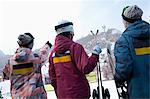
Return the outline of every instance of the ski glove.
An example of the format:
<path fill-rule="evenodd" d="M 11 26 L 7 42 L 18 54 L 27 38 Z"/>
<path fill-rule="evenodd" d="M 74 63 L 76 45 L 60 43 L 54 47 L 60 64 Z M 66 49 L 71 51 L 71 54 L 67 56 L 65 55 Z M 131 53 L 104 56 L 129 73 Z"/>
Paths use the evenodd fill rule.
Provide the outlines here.
<path fill-rule="evenodd" d="M 45 43 L 48 44 L 51 49 L 52 45 L 49 41 L 48 41 Z"/>
<path fill-rule="evenodd" d="M 102 51 L 99 45 L 97 45 L 93 48 L 92 53 L 98 55 L 102 52 Z"/>

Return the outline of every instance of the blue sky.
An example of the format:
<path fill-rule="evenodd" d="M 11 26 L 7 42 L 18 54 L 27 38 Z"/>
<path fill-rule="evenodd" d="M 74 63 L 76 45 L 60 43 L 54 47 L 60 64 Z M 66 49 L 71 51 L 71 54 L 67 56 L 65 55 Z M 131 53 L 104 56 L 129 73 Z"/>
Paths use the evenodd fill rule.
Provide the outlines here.
<path fill-rule="evenodd" d="M 56 35 L 54 28 L 54 27 L 57 23 L 59 21 L 63 19 L 67 19 L 73 21 L 74 25 L 75 33 L 74 41 L 89 34 L 91 29 L 95 32 L 98 28 L 101 32 L 103 27 L 101 26 L 106 25 L 107 28 L 116 28 L 122 31 L 124 30 L 124 29 L 121 16 L 122 8 L 128 5 L 137 5 L 144 11 L 143 18 L 145 20 L 150 22 L 150 1 L 148 0 L 1 0 L 0 3 L 0 49 L 6 54 L 13 54 L 16 49 L 18 46 L 16 42 L 17 40 L 18 35 L 23 33 L 26 32 L 30 32 L 34 35 L 35 39 L 35 44 L 33 49 L 39 48 L 40 47 L 48 40 L 53 43 L 54 43 L 54 39 Z"/>
<path fill-rule="evenodd" d="M 95 0 L 94 2 L 92 1 L 88 2 L 84 2 L 82 8 L 83 8 L 81 12 L 82 19 L 81 19 L 84 25 L 81 26 L 87 26 L 86 28 L 90 29 L 90 28 L 94 30 L 94 29 L 99 28 L 97 29 L 102 29 L 101 27 L 102 25 L 106 25 L 106 27 L 111 28 L 113 27 L 118 29 L 122 31 L 124 30 L 124 26 L 123 28 L 121 13 L 122 13 L 122 8 L 128 5 L 135 5 L 135 4 L 139 6 L 144 12 L 143 19 L 144 19 L 148 20 L 148 16 L 150 21 L 150 12 L 149 14 L 150 8 L 150 1 L 148 0 Z M 88 24 L 90 25 L 85 25 Z"/>

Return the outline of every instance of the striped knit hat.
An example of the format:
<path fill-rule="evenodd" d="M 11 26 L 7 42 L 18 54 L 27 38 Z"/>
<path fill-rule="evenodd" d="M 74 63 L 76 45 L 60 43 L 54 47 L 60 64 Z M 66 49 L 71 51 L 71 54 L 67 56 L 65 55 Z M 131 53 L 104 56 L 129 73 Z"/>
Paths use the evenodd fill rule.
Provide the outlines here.
<path fill-rule="evenodd" d="M 132 23 L 138 20 L 141 20 L 142 18 L 143 11 L 136 5 L 132 6 L 126 6 L 123 10 L 122 14 L 122 18 L 126 21 Z"/>

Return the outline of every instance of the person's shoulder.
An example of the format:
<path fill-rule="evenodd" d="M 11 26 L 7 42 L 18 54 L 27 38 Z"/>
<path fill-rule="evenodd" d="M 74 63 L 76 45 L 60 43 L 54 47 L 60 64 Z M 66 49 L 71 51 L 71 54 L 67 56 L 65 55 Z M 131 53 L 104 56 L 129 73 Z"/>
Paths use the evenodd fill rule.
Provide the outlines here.
<path fill-rule="evenodd" d="M 133 30 L 130 30 L 128 27 L 125 31 L 124 30 L 121 36 L 121 37 L 128 36 L 129 36 L 132 31 L 133 33 Z"/>
<path fill-rule="evenodd" d="M 84 47 L 80 44 L 76 42 L 74 42 L 73 41 L 72 46 L 78 48 L 82 48 Z"/>
<path fill-rule="evenodd" d="M 128 32 L 127 34 L 128 31 L 124 31 L 121 36 L 120 36 L 116 42 L 118 44 L 126 44 L 128 35 Z"/>

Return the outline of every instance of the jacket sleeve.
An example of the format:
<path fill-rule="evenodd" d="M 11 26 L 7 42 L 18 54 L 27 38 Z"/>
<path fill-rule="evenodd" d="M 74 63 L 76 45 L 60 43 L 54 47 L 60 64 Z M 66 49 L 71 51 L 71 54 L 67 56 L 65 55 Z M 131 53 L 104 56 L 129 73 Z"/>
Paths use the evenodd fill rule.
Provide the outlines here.
<path fill-rule="evenodd" d="M 123 81 L 125 81 L 129 79 L 129 77 L 131 77 L 132 70 L 133 66 L 133 62 L 130 49 L 129 46 L 129 44 L 124 36 L 121 36 L 118 40 L 115 45 L 114 52 L 114 53 L 116 60 L 115 75 L 115 79 L 122 82 Z"/>
<path fill-rule="evenodd" d="M 40 63 L 38 64 L 42 63 L 42 64 L 48 61 L 49 51 L 50 53 L 50 48 L 46 43 L 42 48 L 41 47 L 37 53 L 34 53 L 34 62 L 36 63 Z"/>
<path fill-rule="evenodd" d="M 4 79 L 9 80 L 11 73 L 11 69 L 10 64 L 6 64 L 3 70 L 3 73 Z"/>
<path fill-rule="evenodd" d="M 85 51 L 83 47 L 79 44 L 75 44 L 73 47 L 73 56 L 72 54 L 75 64 L 79 70 L 80 71 L 85 74 L 87 74 L 93 71 L 93 70 L 96 66 L 99 59 L 99 56 L 97 55 L 92 54 L 89 58 Z"/>

